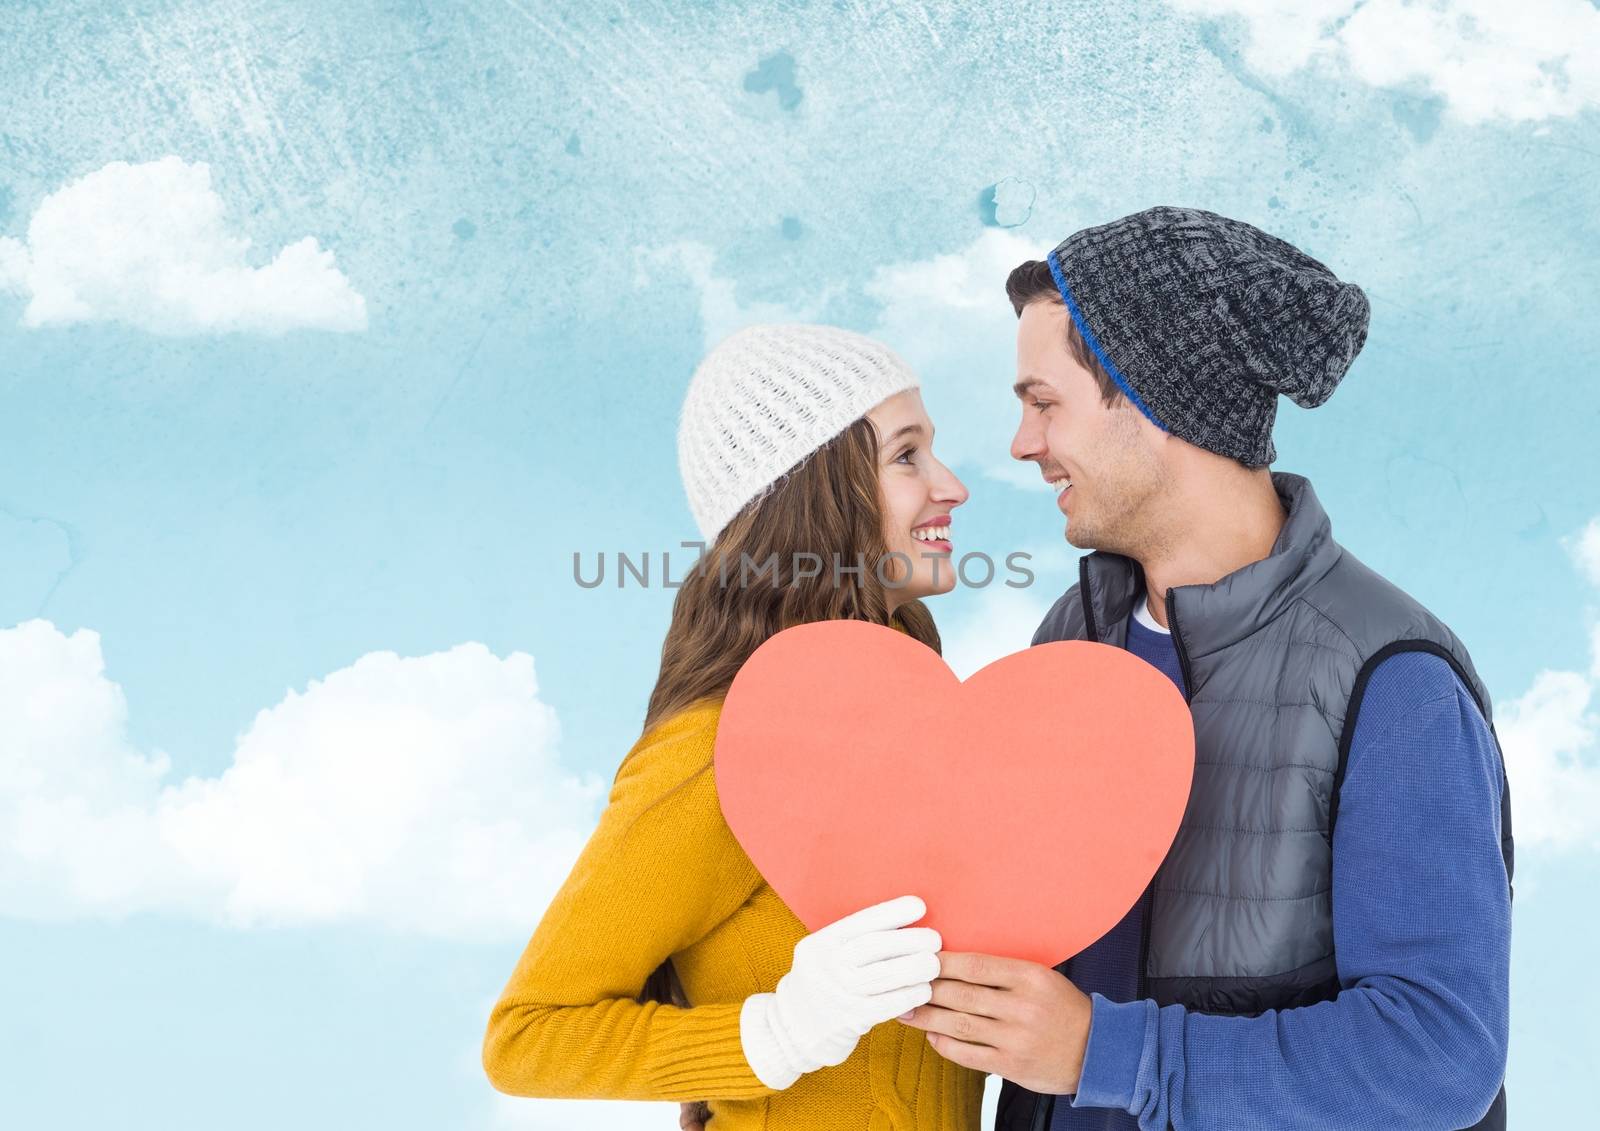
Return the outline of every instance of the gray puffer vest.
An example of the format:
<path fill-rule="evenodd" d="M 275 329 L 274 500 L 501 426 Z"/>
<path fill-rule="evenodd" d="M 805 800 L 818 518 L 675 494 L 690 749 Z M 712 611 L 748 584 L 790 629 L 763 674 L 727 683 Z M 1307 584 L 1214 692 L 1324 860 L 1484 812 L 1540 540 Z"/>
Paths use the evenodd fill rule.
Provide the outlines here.
<path fill-rule="evenodd" d="M 1339 993 L 1331 914 L 1332 840 L 1340 784 L 1368 677 L 1381 660 L 1400 651 L 1429 651 L 1449 661 L 1492 726 L 1490 697 L 1459 638 L 1425 608 L 1339 546 L 1310 482 L 1298 475 L 1271 474 L 1288 516 L 1271 554 L 1209 585 L 1175 586 L 1167 594 L 1166 611 L 1187 686 L 1197 741 L 1192 794 L 1174 842 L 1154 879 L 1141 947 L 1140 996 L 1210 1014 L 1251 1015 L 1329 1000 Z M 1129 557 L 1098 551 L 1080 559 L 1080 581 L 1053 606 L 1032 641 L 1089 640 L 1125 647 L 1127 618 L 1146 590 L 1140 566 Z M 1041 1131 L 1049 1126 L 1053 1099 L 1005 1083 L 995 1131 Z M 1502 761 L 1501 846 L 1509 884 L 1513 866 L 1511 817 Z M 1505 1127 L 1504 1088 L 1475 1129 Z"/>

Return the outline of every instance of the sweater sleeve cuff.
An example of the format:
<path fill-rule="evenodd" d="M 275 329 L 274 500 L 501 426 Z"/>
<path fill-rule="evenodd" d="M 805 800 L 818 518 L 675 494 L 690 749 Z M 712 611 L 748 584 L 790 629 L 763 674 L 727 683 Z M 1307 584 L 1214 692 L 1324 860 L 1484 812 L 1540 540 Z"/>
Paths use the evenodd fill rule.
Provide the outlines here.
<path fill-rule="evenodd" d="M 656 1095 L 664 1097 L 746 1099 L 772 1095 L 774 1090 L 756 1075 L 746 1058 L 740 1040 L 740 1018 L 742 1002 L 701 1005 L 679 1011 L 674 1024 L 657 1035 L 655 1042 L 659 1056 L 655 1057 L 650 1082 Z"/>
<path fill-rule="evenodd" d="M 1093 992 L 1091 1021 L 1077 1093 L 1071 1102 L 1073 1107 L 1111 1108 L 1127 1111 L 1132 1107 L 1148 1029 L 1157 1020 L 1153 1002 L 1141 1001 L 1115 1003 Z"/>

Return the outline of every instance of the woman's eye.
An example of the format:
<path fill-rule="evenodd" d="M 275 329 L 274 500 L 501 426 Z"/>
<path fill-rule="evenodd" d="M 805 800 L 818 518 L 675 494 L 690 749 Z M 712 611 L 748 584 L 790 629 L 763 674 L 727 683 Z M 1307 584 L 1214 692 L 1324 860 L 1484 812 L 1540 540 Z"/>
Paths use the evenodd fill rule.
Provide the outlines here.
<path fill-rule="evenodd" d="M 916 448 L 908 448 L 898 456 L 896 458 L 894 462 L 909 461 L 911 456 L 916 452 Z"/>

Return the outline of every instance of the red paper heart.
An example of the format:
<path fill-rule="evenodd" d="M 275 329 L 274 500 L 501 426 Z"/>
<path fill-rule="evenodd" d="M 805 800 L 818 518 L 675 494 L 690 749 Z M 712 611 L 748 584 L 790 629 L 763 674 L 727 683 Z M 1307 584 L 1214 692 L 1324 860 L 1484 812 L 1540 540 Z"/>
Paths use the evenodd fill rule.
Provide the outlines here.
<path fill-rule="evenodd" d="M 1163 672 L 1120 648 L 1085 642 L 1052 642 L 1004 657 L 961 682 L 935 652 L 904 634 L 865 622 L 837 620 L 795 626 L 773 636 L 754 652 L 731 684 L 720 718 L 715 750 L 715 777 L 726 822 L 767 881 L 810 931 L 871 904 L 905 894 L 920 895 L 929 907 L 923 923 L 940 930 L 946 950 L 1007 955 L 1053 966 L 1103 936 L 1133 906 L 1171 845 L 1187 801 L 1195 763 L 1192 719 L 1182 696 Z"/>

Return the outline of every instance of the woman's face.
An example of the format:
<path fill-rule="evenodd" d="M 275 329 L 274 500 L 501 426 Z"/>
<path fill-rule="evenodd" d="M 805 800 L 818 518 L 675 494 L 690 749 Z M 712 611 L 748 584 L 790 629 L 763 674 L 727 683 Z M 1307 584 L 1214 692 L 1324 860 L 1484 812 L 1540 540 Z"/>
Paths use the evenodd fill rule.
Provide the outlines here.
<path fill-rule="evenodd" d="M 884 401 L 867 414 L 877 430 L 879 445 L 879 476 L 885 511 L 885 541 L 889 551 L 904 554 L 905 560 L 890 558 L 882 574 L 896 583 L 886 589 L 891 610 L 911 600 L 951 591 L 956 583 L 951 536 L 951 512 L 968 498 L 968 491 L 957 477 L 933 456 L 933 428 L 917 390 L 907 390 Z"/>

